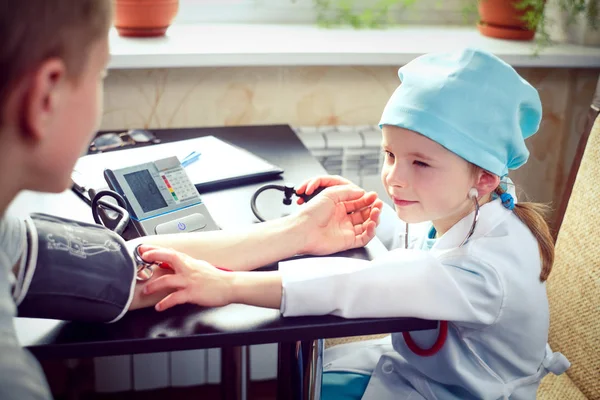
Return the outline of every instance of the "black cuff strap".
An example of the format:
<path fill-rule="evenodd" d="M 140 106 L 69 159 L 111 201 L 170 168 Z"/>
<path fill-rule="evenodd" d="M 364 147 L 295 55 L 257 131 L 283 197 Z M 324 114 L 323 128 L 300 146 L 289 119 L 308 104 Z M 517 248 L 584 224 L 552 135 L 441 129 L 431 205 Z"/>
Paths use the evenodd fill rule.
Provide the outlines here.
<path fill-rule="evenodd" d="M 135 266 L 122 238 L 104 227 L 42 214 L 33 214 L 27 224 L 29 232 L 29 259 L 21 293 L 22 300 L 18 307 L 19 317 L 27 317 L 98 322 L 113 322 L 121 318 L 128 308 L 133 297 L 135 282 Z"/>

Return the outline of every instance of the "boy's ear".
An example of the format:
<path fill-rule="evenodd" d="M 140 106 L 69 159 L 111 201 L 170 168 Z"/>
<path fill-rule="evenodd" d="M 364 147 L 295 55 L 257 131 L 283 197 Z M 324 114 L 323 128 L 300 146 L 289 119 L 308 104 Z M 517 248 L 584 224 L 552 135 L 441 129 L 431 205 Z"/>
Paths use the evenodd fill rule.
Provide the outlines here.
<path fill-rule="evenodd" d="M 498 186 L 500 182 L 500 178 L 496 175 L 484 170 L 480 170 L 478 173 L 476 182 L 475 187 L 478 191 L 480 197 L 488 194 L 494 191 Z"/>
<path fill-rule="evenodd" d="M 24 133 L 34 140 L 40 140 L 46 136 L 55 122 L 60 106 L 62 92 L 66 78 L 66 66 L 62 60 L 55 58 L 43 62 L 34 72 L 31 78 L 30 84 L 25 94 L 23 101 L 22 127 Z"/>

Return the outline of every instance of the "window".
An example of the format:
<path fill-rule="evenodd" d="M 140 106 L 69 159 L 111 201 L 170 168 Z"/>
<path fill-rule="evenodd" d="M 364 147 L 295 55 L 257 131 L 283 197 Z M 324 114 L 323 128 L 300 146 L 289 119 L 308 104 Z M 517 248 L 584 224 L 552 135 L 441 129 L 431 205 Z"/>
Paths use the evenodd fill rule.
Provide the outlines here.
<path fill-rule="evenodd" d="M 313 0 L 180 0 L 180 11 L 176 20 L 177 23 L 254 23 L 277 24 L 300 24 L 313 23 L 317 20 Z M 399 4 L 393 8 L 392 16 L 395 21 L 405 24 L 437 25 L 442 24 L 459 25 L 471 22 L 465 20 L 463 13 L 468 0 L 417 0 L 413 5 L 406 7 Z M 353 0 L 359 9 L 363 6 L 367 8 L 373 6 L 374 0 Z"/>
<path fill-rule="evenodd" d="M 176 20 L 177 23 L 195 23 L 199 22 L 212 23 L 309 23 L 314 21 L 313 0 L 180 0 L 180 10 Z"/>

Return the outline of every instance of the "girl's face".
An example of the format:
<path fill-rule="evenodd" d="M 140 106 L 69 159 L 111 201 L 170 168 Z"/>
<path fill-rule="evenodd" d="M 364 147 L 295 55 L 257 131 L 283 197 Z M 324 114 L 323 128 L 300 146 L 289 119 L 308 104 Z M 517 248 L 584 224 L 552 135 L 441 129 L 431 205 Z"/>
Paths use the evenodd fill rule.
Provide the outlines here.
<path fill-rule="evenodd" d="M 428 138 L 412 131 L 398 127 L 385 125 L 382 130 L 383 134 L 382 146 L 385 156 L 382 172 L 382 182 L 393 201 L 399 218 L 408 223 L 432 221 L 439 234 L 443 234 L 453 225 L 473 210 L 473 201 L 468 198 L 469 189 L 475 187 L 478 179 L 471 164 Z"/>

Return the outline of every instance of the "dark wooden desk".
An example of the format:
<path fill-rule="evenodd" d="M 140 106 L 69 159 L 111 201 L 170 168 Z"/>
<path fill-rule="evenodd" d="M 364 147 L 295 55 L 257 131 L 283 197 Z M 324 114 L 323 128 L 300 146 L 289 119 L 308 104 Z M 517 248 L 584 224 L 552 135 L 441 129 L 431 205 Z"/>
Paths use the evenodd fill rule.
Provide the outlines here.
<path fill-rule="evenodd" d="M 316 339 L 436 328 L 436 322 L 409 318 L 348 320 L 332 316 L 283 318 L 278 311 L 236 304 L 225 307 L 210 309 L 185 304 L 160 314 L 149 308 L 130 312 L 115 324 L 90 324 L 48 320 L 18 319 L 17 326 L 20 341 L 38 358 L 75 358 L 174 351 L 209 348 L 223 348 L 224 353 L 231 355 L 241 346 L 268 343 L 280 343 L 278 399 L 295 399 L 291 362 L 287 357 L 295 353 L 296 342 Z M 311 155 L 291 129 L 287 125 L 169 130 L 152 130 L 164 142 L 213 135 L 247 149 L 284 169 L 283 180 L 297 184 L 312 176 L 324 174 L 324 169 Z M 224 229 L 238 227 L 258 222 L 250 208 L 249 201 L 254 191 L 265 182 L 261 182 L 202 194 L 203 199 L 217 223 Z M 8 211 L 23 215 L 30 212 L 44 212 L 88 222 L 92 221 L 89 207 L 72 192 L 68 191 L 57 195 L 25 193 L 18 197 Z M 370 259 L 383 250 L 379 242 L 375 240 L 365 248 L 342 252 L 342 256 Z M 228 380 L 235 374 L 235 365 L 224 361 L 222 380 Z M 224 398 L 237 398 L 239 393 L 235 388 L 224 385 Z M 282 197 L 270 201 L 278 207 Z"/>

